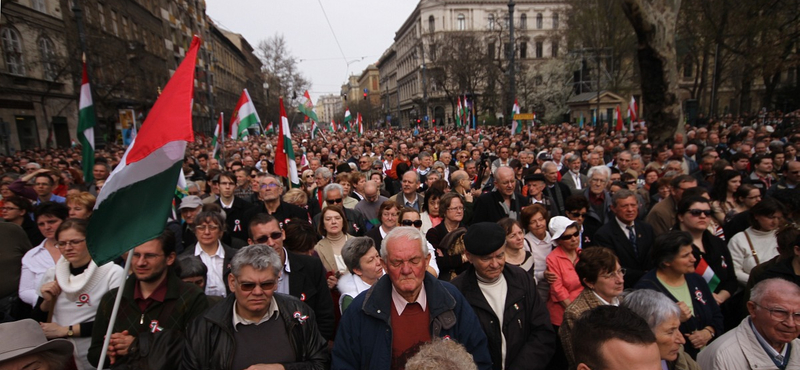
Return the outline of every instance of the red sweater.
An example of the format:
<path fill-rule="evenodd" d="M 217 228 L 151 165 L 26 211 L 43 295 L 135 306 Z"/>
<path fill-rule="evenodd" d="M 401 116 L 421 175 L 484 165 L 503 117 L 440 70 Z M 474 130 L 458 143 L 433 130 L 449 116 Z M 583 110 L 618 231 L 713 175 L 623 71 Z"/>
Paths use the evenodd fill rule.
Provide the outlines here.
<path fill-rule="evenodd" d="M 400 370 L 404 369 L 407 361 L 415 354 L 419 351 L 420 346 L 431 340 L 431 334 L 429 330 L 430 322 L 430 315 L 427 309 L 423 311 L 421 307 L 418 303 L 407 304 L 402 315 L 398 315 L 395 305 L 391 304 L 392 346 L 392 370 L 396 369 Z"/>

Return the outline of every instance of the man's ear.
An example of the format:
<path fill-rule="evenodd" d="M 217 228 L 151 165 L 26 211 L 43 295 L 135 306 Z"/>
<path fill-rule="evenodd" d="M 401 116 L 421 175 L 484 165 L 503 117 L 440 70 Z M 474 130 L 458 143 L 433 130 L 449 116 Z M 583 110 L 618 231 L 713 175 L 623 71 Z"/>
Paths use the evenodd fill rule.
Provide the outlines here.
<path fill-rule="evenodd" d="M 167 257 L 166 255 L 166 260 L 167 266 L 171 266 L 174 265 L 175 262 L 177 257 L 175 252 L 171 252 Z"/>

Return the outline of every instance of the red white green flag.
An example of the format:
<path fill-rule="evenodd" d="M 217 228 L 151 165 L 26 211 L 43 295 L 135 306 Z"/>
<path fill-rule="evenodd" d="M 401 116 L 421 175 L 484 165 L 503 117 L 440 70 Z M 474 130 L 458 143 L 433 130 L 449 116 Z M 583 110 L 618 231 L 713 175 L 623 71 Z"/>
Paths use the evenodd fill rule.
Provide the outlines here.
<path fill-rule="evenodd" d="M 331 120 L 330 127 L 330 131 L 333 133 L 335 133 L 337 129 L 336 124 L 334 120 Z"/>
<path fill-rule="evenodd" d="M 614 119 L 616 120 L 616 124 L 615 131 L 619 132 L 622 131 L 623 127 L 624 127 L 619 105 L 617 105 L 614 112 Z"/>
<path fill-rule="evenodd" d="M 248 135 L 247 129 L 251 126 L 259 127 L 261 123 L 252 100 L 247 89 L 243 89 L 243 92 L 232 115 L 230 124 L 231 126 L 231 139 L 238 140 Z"/>
<path fill-rule="evenodd" d="M 357 113 L 357 123 L 358 137 L 362 137 L 364 133 L 364 128 L 362 120 L 362 115 L 359 113 Z"/>
<path fill-rule="evenodd" d="M 299 187 L 300 185 L 292 142 L 288 118 L 285 111 L 282 98 L 279 99 L 280 109 L 280 117 L 281 121 L 279 127 L 279 138 L 276 153 L 274 168 L 276 175 L 288 178 L 293 187 Z"/>
<path fill-rule="evenodd" d="M 299 107 L 298 105 L 298 110 L 311 120 L 315 122 L 319 120 L 314 110 L 313 103 L 310 96 L 309 92 L 306 90 L 303 96 L 301 97 Z"/>
<path fill-rule="evenodd" d="M 124 154 L 119 164 L 108 178 L 97 198 L 95 208 L 86 233 L 88 249 L 94 260 L 99 266 L 109 262 L 135 247 L 156 237 L 163 231 L 171 211 L 172 201 L 179 178 L 187 144 L 193 141 L 192 118 L 192 105 L 194 89 L 194 74 L 198 50 L 202 41 L 195 36 L 185 58 L 168 83 L 152 108 L 137 137 Z"/>
<path fill-rule="evenodd" d="M 223 117 L 224 113 L 220 111 L 220 116 L 215 131 L 214 136 L 212 140 L 212 146 L 214 147 L 212 157 L 219 160 L 221 152 L 222 141 L 224 137 L 224 130 Z"/>
<path fill-rule="evenodd" d="M 712 268 L 708 264 L 702 256 L 695 271 L 702 276 L 707 283 L 711 291 L 714 292 L 721 281 Z"/>
<path fill-rule="evenodd" d="M 77 136 L 82 147 L 82 169 L 84 173 L 84 181 L 91 184 L 94 180 L 93 175 L 93 171 L 95 155 L 94 128 L 96 124 L 95 112 L 84 54 L 82 80 L 79 104 L 79 119 L 77 131 Z"/>

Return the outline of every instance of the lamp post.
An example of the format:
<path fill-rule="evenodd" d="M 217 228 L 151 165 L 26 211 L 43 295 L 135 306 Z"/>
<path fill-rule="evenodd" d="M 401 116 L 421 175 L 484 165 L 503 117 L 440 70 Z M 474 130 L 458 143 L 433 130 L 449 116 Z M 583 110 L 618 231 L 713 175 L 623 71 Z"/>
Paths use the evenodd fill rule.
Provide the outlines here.
<path fill-rule="evenodd" d="M 509 64 L 508 67 L 508 82 L 509 86 L 508 97 L 506 107 L 507 117 L 509 126 L 511 123 L 514 97 L 515 93 L 515 47 L 514 24 L 514 12 L 515 4 L 514 0 L 509 0 L 508 6 L 509 12 L 509 47 L 507 48 Z"/>

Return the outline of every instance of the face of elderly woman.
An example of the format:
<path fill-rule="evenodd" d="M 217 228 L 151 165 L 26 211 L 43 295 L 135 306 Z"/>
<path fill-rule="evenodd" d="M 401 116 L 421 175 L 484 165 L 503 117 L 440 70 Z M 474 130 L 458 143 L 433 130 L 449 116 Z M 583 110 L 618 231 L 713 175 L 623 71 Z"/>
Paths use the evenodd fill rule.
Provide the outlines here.
<path fill-rule="evenodd" d="M 663 322 L 653 329 L 655 334 L 660 354 L 661 360 L 674 361 L 677 359 L 681 347 L 680 346 L 686 342 L 683 335 L 679 329 L 680 322 L 678 317 L 673 316 Z"/>
<path fill-rule="evenodd" d="M 695 268 L 695 264 L 696 260 L 692 253 L 692 245 L 686 245 L 681 247 L 676 255 L 672 261 L 665 263 L 665 269 L 671 270 L 677 273 L 686 274 L 694 272 Z"/>
<path fill-rule="evenodd" d="M 354 272 L 370 285 L 374 284 L 383 274 L 383 270 L 378 252 L 376 248 L 371 248 L 359 259 L 360 268 L 353 269 Z"/>
<path fill-rule="evenodd" d="M 598 276 L 594 284 L 588 284 L 590 288 L 607 302 L 611 302 L 615 298 L 622 294 L 624 286 L 624 271 L 617 261 L 614 271 L 602 271 Z"/>
<path fill-rule="evenodd" d="M 572 226 L 567 228 L 562 235 L 558 240 L 558 245 L 567 251 L 572 251 L 577 250 L 580 243 L 580 235 L 579 231 L 576 227 Z"/>

